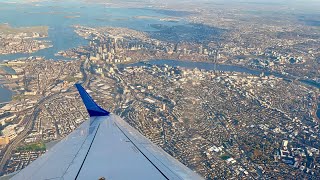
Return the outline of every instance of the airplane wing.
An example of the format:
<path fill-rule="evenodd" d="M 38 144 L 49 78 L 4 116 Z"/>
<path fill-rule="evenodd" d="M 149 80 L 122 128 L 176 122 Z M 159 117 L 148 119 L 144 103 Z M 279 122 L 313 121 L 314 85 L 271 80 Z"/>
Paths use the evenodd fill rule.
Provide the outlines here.
<path fill-rule="evenodd" d="M 57 144 L 46 153 L 11 178 L 14 180 L 20 180 L 65 179 L 73 179 L 94 180 L 103 179 L 107 180 L 136 179 L 171 179 L 204 179 L 172 157 L 145 137 L 119 117 L 103 109 L 97 105 L 81 85 L 77 84 L 77 88 L 91 118 L 86 121 L 64 139 Z"/>

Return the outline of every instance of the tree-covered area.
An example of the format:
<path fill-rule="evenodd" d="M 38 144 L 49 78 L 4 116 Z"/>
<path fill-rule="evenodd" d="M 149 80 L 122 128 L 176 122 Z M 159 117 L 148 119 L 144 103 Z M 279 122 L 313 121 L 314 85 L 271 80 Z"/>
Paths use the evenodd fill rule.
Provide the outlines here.
<path fill-rule="evenodd" d="M 40 143 L 35 143 L 23 146 L 17 148 L 18 151 L 45 151 L 46 149 L 46 147 L 44 143 L 42 142 L 38 142 Z"/>

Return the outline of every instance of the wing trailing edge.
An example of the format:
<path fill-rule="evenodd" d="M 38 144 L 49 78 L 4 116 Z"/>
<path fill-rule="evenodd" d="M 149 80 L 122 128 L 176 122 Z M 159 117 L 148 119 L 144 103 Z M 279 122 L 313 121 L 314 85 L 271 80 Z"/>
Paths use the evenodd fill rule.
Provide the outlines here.
<path fill-rule="evenodd" d="M 90 117 L 101 116 L 107 116 L 111 113 L 102 108 L 98 105 L 96 104 L 92 98 L 80 84 L 75 84 L 76 87 L 79 93 L 86 108 L 90 116 Z"/>

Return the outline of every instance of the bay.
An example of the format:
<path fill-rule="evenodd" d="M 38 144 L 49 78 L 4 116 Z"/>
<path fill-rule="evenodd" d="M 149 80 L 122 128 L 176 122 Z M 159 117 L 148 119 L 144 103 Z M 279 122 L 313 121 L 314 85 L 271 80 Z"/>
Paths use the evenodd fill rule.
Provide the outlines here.
<path fill-rule="evenodd" d="M 161 21 L 161 19 L 170 16 L 160 12 L 148 8 L 142 9 L 144 8 L 113 8 L 106 5 L 86 3 L 71 0 L 65 1 L 50 1 L 23 3 L 18 1 L 19 2 L 14 3 L 4 0 L 0 0 L 0 24 L 8 24 L 13 27 L 47 26 L 49 27 L 48 36 L 45 40 L 51 41 L 53 47 L 41 50 L 34 53 L 27 54 L 21 53 L 5 55 L 0 55 L 0 63 L 6 60 L 12 60 L 32 56 L 42 56 L 48 59 L 57 60 L 66 58 L 59 56 L 55 56 L 56 52 L 89 44 L 86 40 L 76 34 L 73 27 L 75 25 L 80 25 L 94 27 L 100 27 L 109 26 L 130 28 L 141 31 L 154 31 L 156 30 L 149 25 L 154 24 L 163 24 L 167 26 L 177 25 L 187 23 L 182 21 L 173 22 Z M 0 103 L 6 102 L 11 100 L 12 92 L 2 86 L 0 81 Z M 141 15 L 148 18 L 137 18 Z"/>
<path fill-rule="evenodd" d="M 57 1 L 47 1 L 35 3 L 6 3 L 0 1 L 0 24 L 7 23 L 11 26 L 16 27 L 43 26 L 49 26 L 49 37 L 44 39 L 52 42 L 53 47 L 41 50 L 37 52 L 29 54 L 17 53 L 19 54 L 0 55 L 0 61 L 9 60 L 31 56 L 43 56 L 47 58 L 56 60 L 65 58 L 53 55 L 60 51 L 84 45 L 87 45 L 88 42 L 74 32 L 73 25 L 80 25 L 94 27 L 112 26 L 115 27 L 124 27 L 142 31 L 157 31 L 149 25 L 154 24 L 163 24 L 167 26 L 171 26 L 184 24 L 187 22 L 181 21 L 172 22 L 160 20 L 170 16 L 153 9 L 145 8 L 113 8 L 106 5 L 85 3 L 74 1 L 61 2 Z M 143 16 L 148 18 L 139 18 L 139 16 Z"/>

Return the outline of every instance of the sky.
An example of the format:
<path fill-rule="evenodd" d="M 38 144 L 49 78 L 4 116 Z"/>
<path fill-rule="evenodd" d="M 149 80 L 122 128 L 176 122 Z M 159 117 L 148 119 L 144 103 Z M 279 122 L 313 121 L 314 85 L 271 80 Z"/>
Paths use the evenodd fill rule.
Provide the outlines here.
<path fill-rule="evenodd" d="M 163 3 L 161 4 L 166 3 L 170 4 L 171 2 L 176 3 L 183 3 L 194 2 L 198 1 L 199 3 L 204 2 L 217 2 L 225 4 L 232 4 L 234 5 L 241 4 L 256 5 L 261 6 L 265 5 L 272 6 L 287 6 L 291 8 L 296 8 L 302 10 L 311 10 L 320 14 L 320 0 L 159 0 L 161 1 L 153 0 L 89 0 L 92 2 L 106 2 L 106 3 L 110 2 L 114 3 L 121 2 L 139 2 L 158 3 L 156 2 Z M 67 1 L 73 1 L 71 0 L 0 0 L 0 2 L 11 3 L 35 3 L 45 1 L 62 1 L 60 2 Z M 87 0 L 83 0 L 81 1 L 85 1 Z"/>

